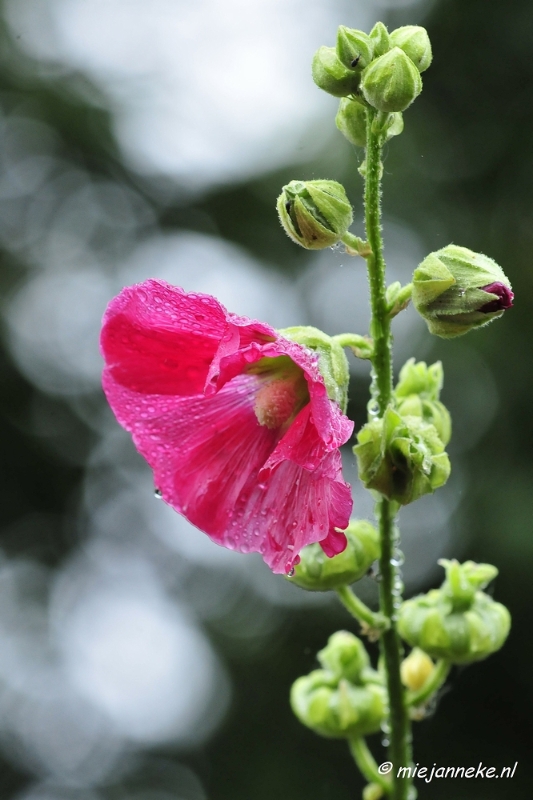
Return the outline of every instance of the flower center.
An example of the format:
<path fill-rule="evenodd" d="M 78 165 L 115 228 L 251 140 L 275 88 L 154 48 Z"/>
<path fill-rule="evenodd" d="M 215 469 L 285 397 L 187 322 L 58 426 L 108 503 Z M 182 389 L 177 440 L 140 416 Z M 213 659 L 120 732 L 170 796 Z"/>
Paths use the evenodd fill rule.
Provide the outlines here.
<path fill-rule="evenodd" d="M 262 383 L 255 397 L 254 409 L 258 422 L 270 429 L 278 428 L 291 421 L 309 400 L 309 393 L 303 371 L 286 356 L 281 356 L 273 359 L 269 358 L 261 359 L 250 371 L 259 375 Z"/>

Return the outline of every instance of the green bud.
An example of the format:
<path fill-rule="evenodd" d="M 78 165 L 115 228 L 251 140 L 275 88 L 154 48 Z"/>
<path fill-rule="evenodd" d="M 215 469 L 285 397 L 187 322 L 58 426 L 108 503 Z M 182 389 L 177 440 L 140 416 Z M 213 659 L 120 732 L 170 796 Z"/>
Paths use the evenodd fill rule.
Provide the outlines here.
<path fill-rule="evenodd" d="M 338 111 L 335 120 L 336 126 L 349 142 L 357 146 L 366 147 L 366 107 L 361 102 L 347 98 L 343 98 L 340 102 Z"/>
<path fill-rule="evenodd" d="M 377 672 L 370 668 L 368 655 L 361 641 L 350 632 L 340 631 L 330 636 L 327 646 L 317 655 L 323 668 L 297 680 L 291 689 L 291 705 L 296 716 L 307 726 L 324 736 L 339 737 L 361 736 L 378 730 L 385 712 L 385 691 Z"/>
<path fill-rule="evenodd" d="M 400 673 L 402 682 L 404 686 L 412 691 L 417 691 L 423 686 L 434 671 L 435 665 L 429 656 L 419 648 L 415 647 L 411 652 L 408 657 L 403 660 L 400 666 Z"/>
<path fill-rule="evenodd" d="M 323 180 L 313 181 L 292 181 L 284 187 L 277 201 L 277 208 L 281 224 L 290 238 L 298 244 L 307 249 L 324 249 L 338 243 L 350 226 L 353 220 L 352 208 L 342 185 L 334 181 Z"/>
<path fill-rule="evenodd" d="M 498 570 L 495 566 L 488 564 L 478 564 L 472 561 L 468 561 L 461 565 L 457 560 L 440 559 L 438 563 L 445 568 L 446 578 L 441 588 L 443 593 L 452 602 L 453 611 L 466 610 L 471 606 L 477 592 L 487 586 L 498 575 Z"/>
<path fill-rule="evenodd" d="M 412 283 L 402 286 L 400 282 L 396 281 L 388 286 L 386 292 L 386 299 L 389 315 L 391 319 L 407 307 L 410 303 L 412 291 Z M 400 133 L 403 129 L 403 119 L 402 114 L 399 113 L 389 116 L 394 117 L 400 117 L 401 121 L 401 129 L 397 132 Z"/>
<path fill-rule="evenodd" d="M 343 97 L 352 94 L 358 90 L 360 81 L 360 72 L 346 67 L 339 59 L 335 48 L 321 46 L 314 56 L 312 63 L 312 76 L 315 83 L 322 90 L 336 97 Z"/>
<path fill-rule="evenodd" d="M 344 413 L 347 409 L 347 395 L 349 380 L 349 365 L 343 348 L 336 339 L 311 326 L 297 326 L 279 330 L 283 336 L 316 352 L 319 358 L 318 366 L 324 380 L 329 398 L 337 403 Z"/>
<path fill-rule="evenodd" d="M 452 663 L 463 664 L 481 660 L 501 648 L 507 637 L 510 627 L 510 615 L 506 608 L 475 587 L 484 584 L 495 575 L 495 569 L 488 565 L 477 565 L 470 561 L 460 566 L 457 562 L 446 562 L 447 577 L 442 587 L 404 602 L 399 612 L 398 629 L 401 636 L 413 647 L 419 647 L 434 659 L 446 659 Z"/>
<path fill-rule="evenodd" d="M 329 637 L 327 646 L 316 655 L 323 669 L 329 672 L 339 680 L 343 678 L 358 686 L 366 682 L 363 676 L 370 666 L 370 659 L 362 641 L 358 637 L 347 631 L 338 631 Z"/>
<path fill-rule="evenodd" d="M 444 338 L 450 338 L 461 335 L 475 328 L 482 327 L 503 314 L 504 310 L 512 306 L 513 294 L 509 280 L 496 262 L 486 256 L 456 245 L 450 245 L 428 255 L 414 271 L 412 297 L 414 306 L 427 322 L 430 332 Z"/>
<path fill-rule="evenodd" d="M 362 578 L 367 572 L 372 563 L 378 558 L 380 553 L 379 536 L 378 531 L 368 522 L 364 520 L 352 520 L 345 532 L 347 540 L 347 547 L 343 552 L 331 558 L 326 557 L 319 543 L 306 546 L 300 553 L 300 562 L 294 569 L 294 574 L 286 579 L 305 589 L 313 591 L 326 591 L 348 585 Z"/>
<path fill-rule="evenodd" d="M 373 782 L 366 785 L 363 790 L 362 796 L 362 800 L 380 800 L 383 798 L 385 793 L 383 788 L 378 784 Z"/>
<path fill-rule="evenodd" d="M 365 425 L 357 435 L 358 444 L 353 448 L 357 459 L 360 478 L 366 487 L 377 491 L 402 505 L 412 502 L 427 493 L 432 492 L 444 484 L 450 473 L 450 463 L 441 440 L 434 426 L 423 421 L 420 417 L 414 416 L 403 417 L 389 406 L 383 418 L 377 418 Z"/>
<path fill-rule="evenodd" d="M 405 110 L 416 98 L 422 92 L 422 83 L 419 71 L 407 55 L 398 46 L 393 48 L 372 62 L 363 72 L 361 82 L 361 88 L 364 96 L 368 103 L 380 111 L 387 112 L 400 112 Z"/>
<path fill-rule="evenodd" d="M 439 400 L 440 394 L 443 384 L 443 372 L 442 363 L 439 361 L 429 366 L 424 362 L 416 362 L 414 358 L 410 358 L 404 365 L 400 371 L 397 385 L 394 391 L 395 396 L 399 400 L 415 393 L 425 400 Z"/>
<path fill-rule="evenodd" d="M 451 419 L 446 407 L 438 400 L 443 381 L 443 373 L 441 361 L 429 366 L 424 362 L 415 363 L 415 358 L 410 358 L 400 372 L 399 381 L 394 392 L 398 412 L 402 417 L 411 416 L 419 417 L 435 427 L 443 445 L 447 445 L 451 437 Z"/>
<path fill-rule="evenodd" d="M 404 26 L 393 31 L 390 35 L 391 46 L 401 48 L 415 65 L 421 73 L 430 66 L 432 59 L 432 53 L 431 44 L 427 32 L 423 27 L 417 26 Z"/>
<path fill-rule="evenodd" d="M 339 26 L 337 36 L 337 42 L 336 51 L 338 58 L 345 67 L 360 73 L 369 64 L 373 57 L 373 44 L 369 36 L 365 33 L 359 30 L 348 28 L 344 26 Z"/>
<path fill-rule="evenodd" d="M 376 58 L 386 53 L 391 47 L 390 37 L 386 27 L 382 22 L 377 22 L 372 29 L 369 35 L 370 41 L 373 47 L 373 57 Z"/>

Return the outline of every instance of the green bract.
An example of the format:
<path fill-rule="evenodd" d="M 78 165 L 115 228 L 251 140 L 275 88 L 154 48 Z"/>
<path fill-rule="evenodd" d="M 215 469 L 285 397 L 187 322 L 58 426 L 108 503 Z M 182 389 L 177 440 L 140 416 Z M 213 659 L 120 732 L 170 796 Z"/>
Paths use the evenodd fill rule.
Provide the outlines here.
<path fill-rule="evenodd" d="M 316 352 L 319 358 L 318 366 L 324 380 L 328 397 L 339 405 L 342 411 L 346 412 L 347 402 L 347 394 L 349 379 L 349 365 L 343 348 L 334 338 L 311 326 L 296 326 L 279 330 L 281 335 Z"/>
<path fill-rule="evenodd" d="M 423 27 L 417 26 L 404 26 L 393 31 L 390 36 L 391 45 L 398 47 L 403 50 L 416 66 L 420 72 L 424 71 L 430 66 L 432 59 L 432 53 L 431 44 L 427 32 Z"/>
<path fill-rule="evenodd" d="M 348 632 L 340 631 L 330 637 L 327 647 L 317 655 L 323 668 L 296 680 L 291 689 L 291 704 L 294 712 L 303 724 L 323 736 L 339 738 L 361 736 L 378 731 L 385 714 L 385 691 L 378 673 L 370 668 L 368 657 L 360 640 Z"/>
<path fill-rule="evenodd" d="M 484 255 L 476 253 L 466 248 L 453 245 L 449 245 L 428 255 L 414 271 L 412 299 L 414 306 L 427 322 L 430 332 L 445 338 L 459 336 L 474 328 L 480 327 L 501 316 L 506 308 L 511 307 L 513 296 L 509 280 L 496 262 Z"/>
<path fill-rule="evenodd" d="M 364 70 L 361 80 L 361 87 L 364 97 L 370 105 L 382 112 L 400 112 L 405 110 L 416 98 L 422 90 L 422 82 L 419 71 L 404 51 L 397 47 L 393 48 L 375 60 Z"/>
<path fill-rule="evenodd" d="M 425 422 L 418 416 L 403 417 L 389 406 L 382 418 L 376 419 L 365 425 L 357 435 L 358 444 L 353 448 L 357 458 L 360 478 L 367 488 L 378 491 L 386 497 L 403 505 L 410 503 L 427 493 L 432 492 L 444 484 L 450 473 L 450 463 L 441 440 L 434 426 Z"/>
<path fill-rule="evenodd" d="M 334 96 L 339 97 L 347 96 L 357 91 L 360 83 L 360 71 L 347 68 L 339 59 L 335 48 L 322 46 L 314 55 L 312 63 L 312 76 L 315 83 L 319 88 Z"/>
<path fill-rule="evenodd" d="M 451 437 L 451 418 L 445 406 L 440 402 L 439 397 L 443 381 L 443 373 L 441 361 L 429 366 L 424 362 L 416 363 L 414 358 L 410 358 L 400 372 L 399 381 L 394 392 L 398 412 L 403 416 L 418 416 L 426 422 L 434 425 L 444 446 L 448 443 Z"/>
<path fill-rule="evenodd" d="M 420 648 L 433 658 L 444 659 L 457 664 L 464 664 L 484 659 L 503 645 L 510 629 L 510 615 L 507 608 L 478 589 L 498 574 L 496 568 L 489 565 L 467 562 L 462 565 L 455 561 L 443 561 L 447 572 L 446 580 L 441 588 L 404 602 L 399 612 L 398 629 L 400 634 L 409 644 Z"/>
<path fill-rule="evenodd" d="M 307 249 L 323 249 L 338 243 L 351 225 L 353 218 L 352 208 L 342 185 L 334 181 L 323 180 L 313 181 L 292 181 L 284 187 L 277 201 L 277 208 L 281 224 L 291 239 Z"/>
<path fill-rule="evenodd" d="M 307 590 L 318 591 L 325 591 L 345 586 L 358 580 L 364 576 L 373 562 L 379 557 L 380 551 L 378 531 L 368 522 L 364 520 L 352 520 L 345 532 L 347 539 L 347 548 L 341 553 L 331 558 L 325 555 L 319 543 L 306 546 L 300 553 L 301 561 L 295 568 L 294 573 L 288 580 Z"/>

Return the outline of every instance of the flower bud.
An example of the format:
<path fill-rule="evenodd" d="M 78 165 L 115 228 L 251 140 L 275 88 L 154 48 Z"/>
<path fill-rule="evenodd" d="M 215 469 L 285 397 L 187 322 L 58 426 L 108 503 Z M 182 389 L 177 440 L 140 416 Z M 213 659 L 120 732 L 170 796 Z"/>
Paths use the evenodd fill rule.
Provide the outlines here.
<path fill-rule="evenodd" d="M 351 225 L 353 218 L 352 208 L 343 187 L 335 181 L 316 180 L 314 181 L 292 181 L 284 187 L 277 201 L 277 208 L 281 224 L 291 239 L 307 249 L 324 249 L 338 243 Z"/>
<path fill-rule="evenodd" d="M 435 665 L 429 656 L 419 648 L 415 647 L 411 652 L 407 658 L 403 660 L 400 666 L 400 672 L 402 683 L 409 689 L 413 691 L 417 691 L 425 684 L 427 680 L 434 671 Z"/>
<path fill-rule="evenodd" d="M 337 40 L 336 51 L 338 58 L 345 67 L 360 73 L 369 64 L 373 57 L 373 44 L 369 36 L 365 33 L 359 30 L 348 28 L 344 26 L 339 26 L 337 36 Z"/>
<path fill-rule="evenodd" d="M 312 76 L 315 83 L 322 90 L 336 97 L 342 97 L 350 95 L 358 90 L 360 82 L 360 71 L 348 68 L 340 61 L 334 48 L 322 46 L 314 55 L 312 63 Z"/>
<path fill-rule="evenodd" d="M 343 348 L 334 337 L 329 336 L 318 329 L 311 326 L 296 326 L 290 328 L 286 328 L 279 331 L 283 336 L 316 352 L 319 357 L 318 365 L 324 381 L 329 398 L 338 404 L 344 414 L 347 406 L 347 395 L 349 380 L 349 365 Z"/>
<path fill-rule="evenodd" d="M 373 57 L 376 58 L 386 53 L 391 47 L 390 37 L 386 27 L 382 22 L 377 22 L 372 29 L 369 35 L 369 38 L 373 48 Z"/>
<path fill-rule="evenodd" d="M 327 645 L 317 655 L 319 662 L 324 670 L 328 671 L 339 680 L 343 678 L 356 685 L 362 685 L 366 682 L 363 677 L 364 673 L 370 666 L 370 659 L 362 641 L 358 637 L 347 631 L 338 631 L 330 636 Z"/>
<path fill-rule="evenodd" d="M 362 800 L 381 800 L 384 796 L 385 792 L 383 788 L 378 784 L 373 782 L 366 785 L 363 790 L 362 796 Z"/>
<path fill-rule="evenodd" d="M 445 562 L 447 577 L 442 587 L 404 602 L 401 607 L 398 619 L 398 629 L 400 634 L 411 646 L 420 648 L 433 658 L 444 659 L 456 664 L 465 664 L 484 659 L 503 645 L 510 628 L 510 615 L 506 608 L 478 589 L 494 576 L 496 570 L 489 565 L 477 565 L 470 561 L 460 566 L 457 562 Z"/>
<path fill-rule="evenodd" d="M 323 668 L 297 680 L 291 689 L 291 703 L 294 713 L 304 724 L 322 735 L 332 737 L 344 737 L 361 736 L 378 730 L 385 712 L 385 691 L 378 673 L 370 668 L 368 655 L 361 641 L 350 632 L 340 631 L 331 636 L 326 647 L 317 656 Z"/>
<path fill-rule="evenodd" d="M 434 426 L 423 421 L 420 417 L 414 416 L 403 417 L 390 407 L 386 411 L 384 417 L 376 419 L 365 425 L 357 435 L 358 444 L 353 448 L 358 462 L 359 475 L 366 488 L 378 491 L 388 498 L 404 505 L 414 501 L 425 494 L 433 491 L 445 483 L 450 473 L 450 463 L 441 440 Z"/>
<path fill-rule="evenodd" d="M 347 98 L 342 98 L 340 102 L 338 111 L 335 120 L 336 126 L 349 142 L 357 146 L 366 147 L 366 107 L 361 102 Z"/>
<path fill-rule="evenodd" d="M 313 591 L 326 591 L 350 584 L 362 578 L 366 573 L 373 562 L 378 558 L 380 553 L 379 536 L 378 531 L 368 522 L 364 520 L 352 520 L 344 533 L 347 539 L 347 547 L 342 553 L 330 558 L 325 555 L 319 543 L 306 546 L 300 553 L 300 563 L 295 566 L 293 575 L 286 579 L 305 589 Z"/>
<path fill-rule="evenodd" d="M 432 59 L 432 53 L 431 44 L 427 32 L 423 27 L 417 26 L 404 26 L 393 31 L 390 35 L 391 46 L 401 48 L 415 65 L 421 73 L 430 66 Z"/>
<path fill-rule="evenodd" d="M 451 437 L 451 419 L 446 407 L 438 400 L 443 381 L 443 373 L 441 361 L 429 366 L 424 362 L 415 363 L 415 358 L 410 358 L 400 372 L 399 381 L 394 392 L 397 404 L 398 413 L 402 416 L 416 416 L 431 424 L 435 427 L 443 445 L 447 444 Z"/>
<path fill-rule="evenodd" d="M 399 47 L 393 47 L 390 51 L 371 62 L 362 74 L 361 87 L 364 96 L 368 103 L 380 111 L 387 112 L 400 112 L 405 110 L 416 98 L 422 90 L 422 83 L 419 71 L 407 55 Z"/>
<path fill-rule="evenodd" d="M 480 327 L 501 316 L 506 309 L 511 307 L 514 296 L 508 279 L 498 264 L 486 256 L 456 245 L 450 245 L 428 255 L 414 271 L 412 300 L 416 309 L 426 321 L 430 332 L 444 338 L 450 338 L 461 335 L 474 328 Z"/>

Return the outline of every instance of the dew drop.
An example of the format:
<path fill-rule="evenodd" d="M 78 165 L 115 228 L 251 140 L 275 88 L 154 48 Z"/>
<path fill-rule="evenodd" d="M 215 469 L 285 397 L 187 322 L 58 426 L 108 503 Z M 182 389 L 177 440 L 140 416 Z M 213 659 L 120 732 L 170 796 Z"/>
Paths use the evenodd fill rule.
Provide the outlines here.
<path fill-rule="evenodd" d="M 389 743 L 390 743 L 388 738 L 384 737 L 381 739 L 381 743 L 383 747 L 388 747 Z"/>
<path fill-rule="evenodd" d="M 295 573 L 295 569 L 296 568 L 292 567 L 287 574 L 288 577 L 293 577 Z"/>
<path fill-rule="evenodd" d="M 162 492 L 160 489 L 156 488 L 154 492 L 154 497 L 157 499 L 162 499 Z"/>

